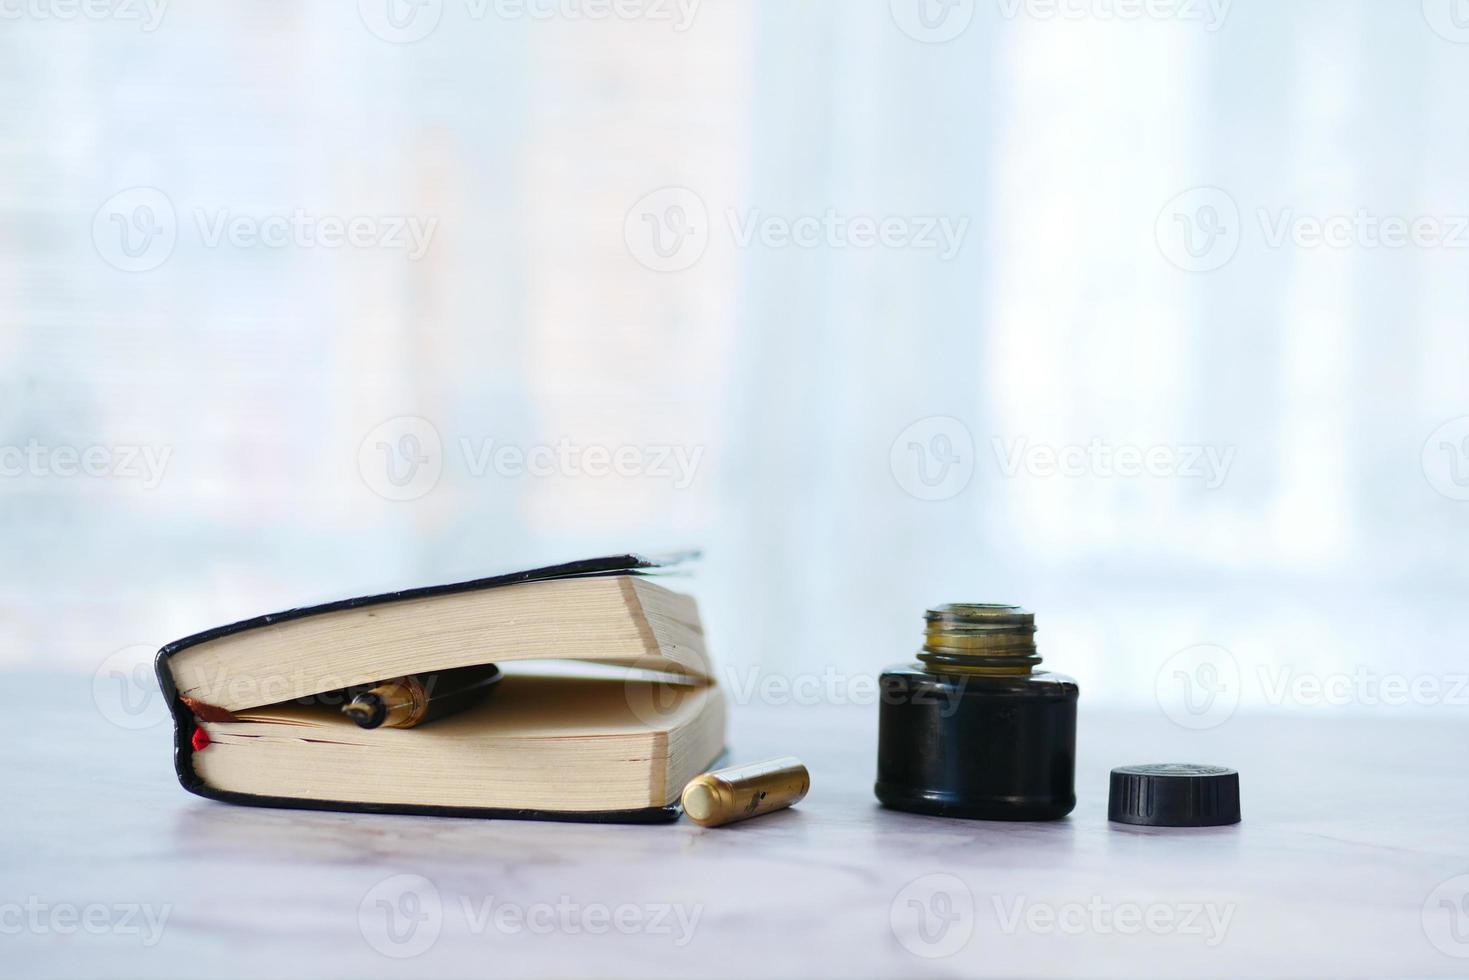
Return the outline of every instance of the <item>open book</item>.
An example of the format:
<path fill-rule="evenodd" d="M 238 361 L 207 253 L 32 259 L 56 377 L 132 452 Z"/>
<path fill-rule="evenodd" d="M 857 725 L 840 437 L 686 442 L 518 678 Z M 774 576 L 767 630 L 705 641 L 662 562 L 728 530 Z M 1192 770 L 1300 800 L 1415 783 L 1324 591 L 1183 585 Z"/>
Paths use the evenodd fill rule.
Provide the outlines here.
<path fill-rule="evenodd" d="M 666 588 L 647 573 L 669 563 L 619 555 L 463 583 L 341 601 L 252 619 L 176 641 L 160 650 L 156 668 L 176 725 L 176 769 L 184 787 L 205 797 L 246 804 L 329 809 L 562 819 L 647 821 L 676 818 L 678 795 L 686 781 L 705 770 L 724 748 L 724 704 L 712 677 L 695 600 Z M 385 680 L 483 664 L 497 664 L 504 674 L 493 694 L 456 713 L 414 727 L 361 729 L 339 710 L 347 693 Z M 555 660 L 600 666 L 599 676 L 537 671 L 535 662 Z"/>

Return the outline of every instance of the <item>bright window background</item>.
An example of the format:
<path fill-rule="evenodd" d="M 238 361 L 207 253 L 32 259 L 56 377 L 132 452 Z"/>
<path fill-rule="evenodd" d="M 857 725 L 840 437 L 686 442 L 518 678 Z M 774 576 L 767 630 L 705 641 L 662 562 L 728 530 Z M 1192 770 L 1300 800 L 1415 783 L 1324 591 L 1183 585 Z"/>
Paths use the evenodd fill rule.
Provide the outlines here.
<path fill-rule="evenodd" d="M 6 6 L 0 44 L 0 438 L 11 466 L 26 447 L 104 447 L 118 466 L 130 446 L 169 453 L 162 480 L 55 475 L 24 461 L 0 480 L 0 663 L 90 673 L 112 653 L 280 607 L 597 553 L 704 546 L 697 584 L 714 652 L 737 676 L 853 677 L 913 654 L 925 606 L 951 600 L 1016 600 L 1036 610 L 1048 666 L 1077 675 L 1090 702 L 1148 705 L 1172 653 L 1207 642 L 1232 652 L 1246 705 L 1291 710 L 1438 709 L 1464 671 L 1469 422 L 1434 431 L 1469 414 L 1468 212 L 1469 9 L 1413 0 L 1235 0 L 1220 23 L 1103 17 L 1126 3 L 1062 3 L 1080 17 L 1046 17 L 1047 3 L 703 1 L 691 16 L 590 19 L 574 0 L 520 4 L 391 0 L 398 24 L 438 23 L 417 42 L 395 44 L 385 0 L 358 3 L 227 3 L 168 7 L 153 31 L 123 17 L 62 19 L 43 4 Z M 422 258 L 389 247 L 209 242 L 212 227 L 301 211 L 308 219 L 437 220 Z M 1220 486 L 1195 476 L 1005 473 L 1013 447 L 1082 447 L 1229 452 Z M 487 448 L 630 447 L 654 470 L 665 447 L 697 462 L 691 477 L 496 473 Z M 415 500 L 384 500 L 364 440 L 407 416 L 426 419 L 440 439 L 438 484 Z M 175 248 L 155 269 L 120 271 L 107 201 L 137 186 L 161 190 L 174 211 Z M 896 233 L 923 237 L 930 218 L 964 229 L 957 255 L 905 245 L 782 244 L 780 226 L 826 215 L 897 220 Z M 704 252 L 690 268 L 654 272 L 645 195 L 684 187 L 704 209 Z M 1271 243 L 1280 223 L 1355 216 L 1428 220 L 1449 242 L 1372 248 L 1355 220 L 1346 246 Z M 968 483 L 925 501 L 904 461 L 973 467 Z M 1270 696 L 1270 685 L 1298 675 L 1355 679 L 1345 699 Z M 1390 675 L 1442 685 L 1400 709 L 1352 692 Z M 1237 236 L 1194 272 L 1177 235 L 1213 229 Z M 924 43 L 918 8 L 962 32 L 945 43 Z"/>

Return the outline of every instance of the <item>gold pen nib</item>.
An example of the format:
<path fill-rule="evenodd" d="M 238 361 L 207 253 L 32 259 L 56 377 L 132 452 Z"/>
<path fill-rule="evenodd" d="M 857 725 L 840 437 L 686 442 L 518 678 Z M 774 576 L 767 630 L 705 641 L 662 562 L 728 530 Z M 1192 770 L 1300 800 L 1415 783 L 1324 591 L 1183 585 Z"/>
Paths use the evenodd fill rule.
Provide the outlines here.
<path fill-rule="evenodd" d="M 421 675 L 409 675 L 379 682 L 369 689 L 356 694 L 341 708 L 344 713 L 363 729 L 392 728 L 412 728 L 424 722 L 459 711 L 479 702 L 498 682 L 500 674 L 495 664 L 477 665 Z"/>
<path fill-rule="evenodd" d="M 372 693 L 358 695 L 342 707 L 342 712 L 360 727 L 366 729 L 373 729 L 382 725 L 386 715 L 381 699 Z"/>

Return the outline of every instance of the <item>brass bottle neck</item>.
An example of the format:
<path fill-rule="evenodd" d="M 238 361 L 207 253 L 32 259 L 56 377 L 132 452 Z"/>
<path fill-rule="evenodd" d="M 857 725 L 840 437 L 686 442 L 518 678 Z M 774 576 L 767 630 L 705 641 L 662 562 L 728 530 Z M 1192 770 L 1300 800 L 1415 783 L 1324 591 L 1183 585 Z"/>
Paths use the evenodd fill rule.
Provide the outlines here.
<path fill-rule="evenodd" d="M 1035 627 L 1033 613 L 1014 605 L 960 603 L 931 608 L 925 615 L 926 624 L 925 643 L 917 658 L 934 672 L 1003 675 L 1026 675 L 1041 661 L 1034 640 Z"/>

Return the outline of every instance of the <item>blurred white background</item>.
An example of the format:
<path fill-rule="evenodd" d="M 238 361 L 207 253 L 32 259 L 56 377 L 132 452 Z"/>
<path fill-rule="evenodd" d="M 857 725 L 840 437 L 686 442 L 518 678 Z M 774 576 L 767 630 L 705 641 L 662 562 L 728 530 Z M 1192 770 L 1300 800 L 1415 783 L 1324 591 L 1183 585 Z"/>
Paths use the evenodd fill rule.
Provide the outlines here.
<path fill-rule="evenodd" d="M 291 605 L 615 551 L 704 547 L 697 583 L 713 650 L 738 684 L 806 677 L 803 696 L 842 700 L 847 682 L 913 655 L 925 607 L 945 601 L 1018 601 L 1036 610 L 1047 667 L 1077 675 L 1085 703 L 1150 706 L 1176 676 L 1250 709 L 1377 712 L 1468 711 L 1463 610 L 1469 518 L 1469 126 L 1469 5 L 1453 0 L 767 0 L 366 0 L 334 3 L 0 0 L 0 532 L 0 657 L 5 665 L 91 675 L 117 653 Z"/>

